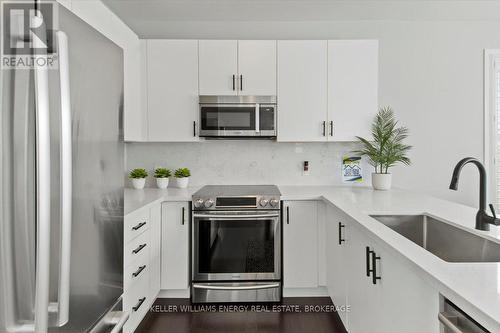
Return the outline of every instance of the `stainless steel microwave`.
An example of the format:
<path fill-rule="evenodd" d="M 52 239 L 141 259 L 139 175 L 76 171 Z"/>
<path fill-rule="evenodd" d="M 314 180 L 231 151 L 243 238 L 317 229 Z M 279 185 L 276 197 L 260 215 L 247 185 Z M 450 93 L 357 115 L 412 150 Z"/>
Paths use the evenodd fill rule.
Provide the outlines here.
<path fill-rule="evenodd" d="M 275 138 L 277 134 L 276 124 L 277 116 L 277 100 L 276 96 L 199 96 L 200 124 L 199 136 L 209 138 L 236 138 L 240 137 L 255 138 Z"/>

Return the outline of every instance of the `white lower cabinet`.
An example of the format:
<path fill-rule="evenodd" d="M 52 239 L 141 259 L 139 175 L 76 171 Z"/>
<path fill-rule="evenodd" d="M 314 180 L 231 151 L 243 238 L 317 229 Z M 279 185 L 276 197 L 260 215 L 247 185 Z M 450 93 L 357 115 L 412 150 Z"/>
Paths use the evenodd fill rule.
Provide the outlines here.
<path fill-rule="evenodd" d="M 162 205 L 161 260 L 161 290 L 186 290 L 189 286 L 189 227 L 190 223 L 189 214 L 189 202 L 164 202 Z"/>
<path fill-rule="evenodd" d="M 124 236 L 125 240 L 124 251 L 124 284 L 123 305 L 124 311 L 128 312 L 130 316 L 123 329 L 124 333 L 134 332 L 155 300 L 160 288 L 159 284 L 160 266 L 160 241 L 159 237 L 161 225 L 160 215 L 161 205 L 159 204 L 151 207 L 144 208 L 136 211 L 126 216 L 124 220 Z"/>
<path fill-rule="evenodd" d="M 384 246 L 374 239 L 355 221 L 330 204 L 327 211 L 326 227 L 327 245 L 327 283 L 329 294 L 336 306 L 348 305 L 350 311 L 338 312 L 347 330 L 351 333 L 364 333 L 368 332 L 379 333 L 403 332 L 408 333 L 439 333 L 439 327 L 436 318 L 439 308 L 439 294 L 419 273 L 407 260 Z M 339 239 L 344 240 L 339 244 Z"/>
<path fill-rule="evenodd" d="M 283 284 L 284 288 L 314 288 L 318 287 L 318 203 L 315 201 L 286 201 L 283 206 L 284 210 L 283 231 Z"/>

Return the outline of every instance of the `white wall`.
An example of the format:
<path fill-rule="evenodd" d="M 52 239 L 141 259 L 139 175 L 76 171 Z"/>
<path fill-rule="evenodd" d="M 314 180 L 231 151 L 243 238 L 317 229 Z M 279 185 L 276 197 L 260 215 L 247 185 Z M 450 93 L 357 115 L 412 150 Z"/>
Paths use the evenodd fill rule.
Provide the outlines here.
<path fill-rule="evenodd" d="M 447 190 L 454 164 L 463 156 L 472 156 L 483 158 L 483 86 L 482 80 L 483 60 L 483 48 L 500 48 L 500 21 L 472 20 L 409 20 L 405 21 L 389 20 L 358 20 L 354 21 L 275 21 L 271 22 L 189 21 L 149 22 L 146 30 L 156 32 L 142 35 L 145 37 L 181 38 L 262 39 L 341 39 L 372 38 L 380 40 L 379 100 L 381 105 L 392 105 L 401 121 L 411 129 L 410 141 L 414 148 L 411 154 L 414 166 L 394 169 L 394 182 L 396 186 L 418 191 L 464 203 L 473 206 L 477 206 L 478 188 L 478 173 L 470 167 L 464 170 L 458 193 Z M 222 159 L 231 166 L 234 156 L 225 154 L 221 145 Z M 128 157 L 134 159 L 132 150 Z M 192 153 L 186 149 L 186 154 Z"/>
<path fill-rule="evenodd" d="M 192 172 L 190 184 L 194 186 L 210 184 L 259 184 L 300 185 L 347 185 L 342 182 L 341 173 L 341 167 L 342 155 L 350 153 L 356 146 L 352 144 L 312 143 L 281 143 L 265 140 L 241 141 L 232 140 L 228 141 L 213 140 L 197 143 L 127 143 L 126 169 L 130 170 L 137 167 L 144 167 L 149 170 L 151 175 L 155 167 L 162 166 L 172 169 L 183 167 L 188 167 Z M 364 161 L 363 166 L 366 178 L 363 183 L 356 183 L 355 186 L 369 185 L 371 181 L 371 167 Z M 310 169 L 310 175 L 306 176 L 302 175 L 303 161 L 309 161 Z M 155 186 L 153 177 L 149 177 L 147 186 Z"/>

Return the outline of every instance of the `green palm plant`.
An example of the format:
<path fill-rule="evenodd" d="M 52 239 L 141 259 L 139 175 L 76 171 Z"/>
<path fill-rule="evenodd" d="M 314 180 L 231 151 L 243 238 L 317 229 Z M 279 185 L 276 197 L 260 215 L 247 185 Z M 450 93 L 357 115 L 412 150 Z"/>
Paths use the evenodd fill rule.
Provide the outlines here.
<path fill-rule="evenodd" d="M 376 116 L 372 124 L 371 129 L 373 140 L 369 140 L 358 136 L 356 137 L 361 144 L 362 148 L 354 152 L 360 155 L 366 155 L 369 159 L 370 164 L 375 167 L 375 173 L 382 173 L 387 174 L 390 167 L 400 163 L 407 165 L 411 164 L 410 160 L 407 156 L 408 152 L 412 147 L 403 142 L 408 136 L 409 130 L 403 126 L 398 127 L 398 122 L 391 107 L 387 106 L 380 109 Z"/>

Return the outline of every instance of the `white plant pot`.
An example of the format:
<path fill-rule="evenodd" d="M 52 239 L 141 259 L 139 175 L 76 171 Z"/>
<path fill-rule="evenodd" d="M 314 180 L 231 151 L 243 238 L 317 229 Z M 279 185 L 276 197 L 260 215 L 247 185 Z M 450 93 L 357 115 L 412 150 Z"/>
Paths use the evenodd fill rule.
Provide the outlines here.
<path fill-rule="evenodd" d="M 389 174 L 372 173 L 372 185 L 375 190 L 388 190 L 391 188 L 392 182 L 392 174 L 387 173 Z"/>
<path fill-rule="evenodd" d="M 157 187 L 160 189 L 166 189 L 168 186 L 169 182 L 169 178 L 156 178 Z"/>
<path fill-rule="evenodd" d="M 181 178 L 176 178 L 177 187 L 180 188 L 187 188 L 188 186 L 189 181 L 189 177 L 185 177 Z"/>
<path fill-rule="evenodd" d="M 145 178 L 132 178 L 132 184 L 134 189 L 143 189 L 145 185 Z"/>

